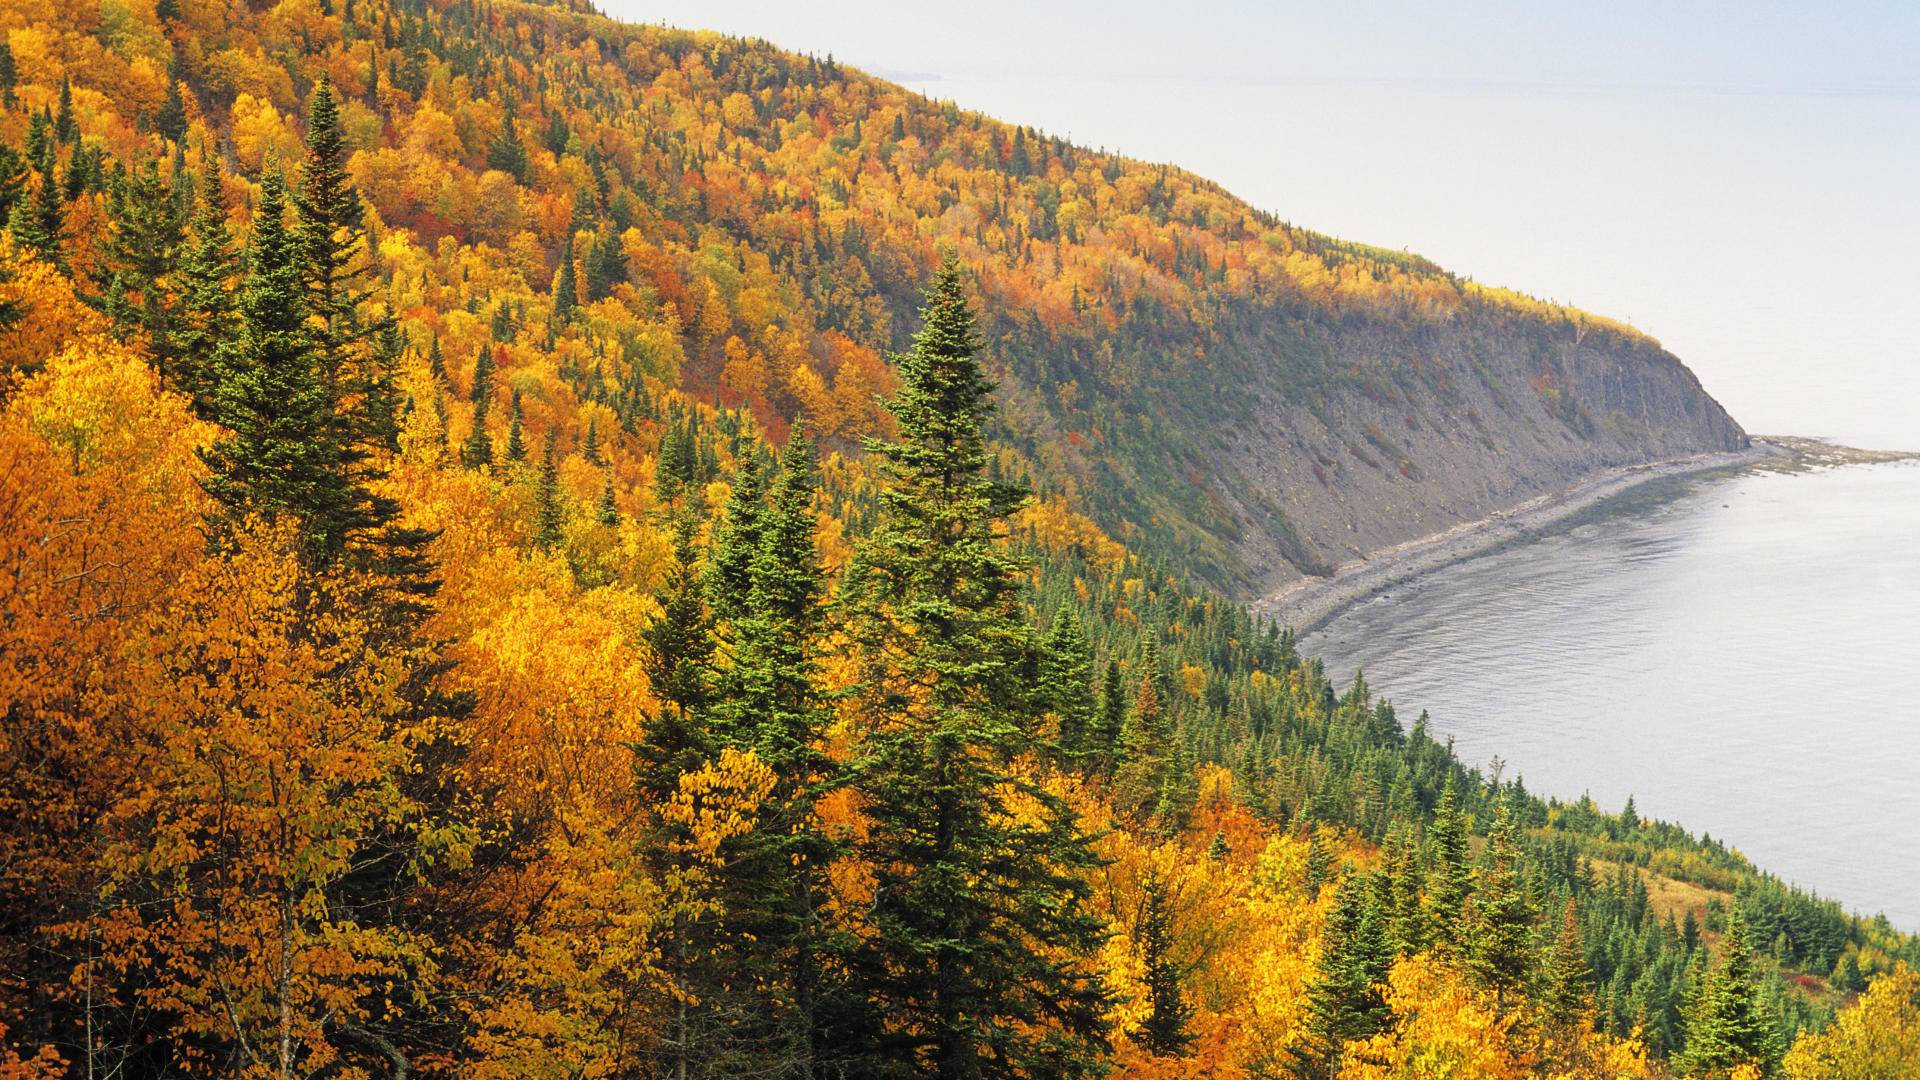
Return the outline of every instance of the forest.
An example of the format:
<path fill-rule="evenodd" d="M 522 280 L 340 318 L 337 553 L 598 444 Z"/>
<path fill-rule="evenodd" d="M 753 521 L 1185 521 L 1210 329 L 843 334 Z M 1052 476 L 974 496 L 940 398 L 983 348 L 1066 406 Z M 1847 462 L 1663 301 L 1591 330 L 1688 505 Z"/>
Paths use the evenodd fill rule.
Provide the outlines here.
<path fill-rule="evenodd" d="M 1636 812 L 1538 796 L 1497 763 L 1476 769 L 1356 676 L 1336 677 L 1226 595 L 1180 484 L 1117 443 L 1060 442 L 1122 485 L 1086 484 L 1018 419 L 1042 384 L 1113 425 L 1152 430 L 1123 387 L 1228 316 L 1231 296 L 1280 294 L 1318 320 L 1365 308 L 1406 320 L 1504 312 L 1593 320 L 1269 220 L 1218 220 L 1234 204 L 1202 181 L 927 102 L 836 65 L 754 42 L 611 22 L 578 5 L 466 0 L 0 0 L 0 1076 L 958 1077 L 1903 1077 L 1920 1071 L 1920 939 L 1769 876 L 1724 842 Z M 1030 367 L 1039 336 L 1103 341 L 1128 319 L 1148 328 L 1076 379 Z M 1300 394 L 1340 374 L 1301 362 Z"/>

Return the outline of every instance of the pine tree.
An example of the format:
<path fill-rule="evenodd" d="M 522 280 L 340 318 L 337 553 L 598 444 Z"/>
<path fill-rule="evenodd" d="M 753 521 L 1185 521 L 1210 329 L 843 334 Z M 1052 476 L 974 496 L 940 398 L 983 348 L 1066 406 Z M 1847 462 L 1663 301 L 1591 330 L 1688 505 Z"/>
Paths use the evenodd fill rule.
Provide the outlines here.
<path fill-rule="evenodd" d="M 1058 743 L 1064 760 L 1072 765 L 1085 761 L 1094 725 L 1094 711 L 1091 693 L 1093 679 L 1091 650 L 1077 619 L 1070 609 L 1063 608 L 1055 616 L 1042 648 L 1038 688 L 1058 722 Z"/>
<path fill-rule="evenodd" d="M 482 469 L 489 468 L 493 461 L 492 443 L 487 428 L 487 421 L 491 403 L 494 366 L 492 351 L 483 347 L 476 357 L 470 397 L 473 406 L 471 431 L 462 451 L 462 462 L 469 468 Z"/>
<path fill-rule="evenodd" d="M 46 149 L 39 155 L 35 170 L 37 175 L 32 197 L 20 199 L 15 203 L 7 227 L 20 245 L 46 262 L 64 271 L 66 267 L 65 207 L 55 175 L 55 156 L 50 140 L 44 140 Z M 34 119 L 37 124 L 44 126 L 44 113 Z"/>
<path fill-rule="evenodd" d="M 167 96 L 155 118 L 155 128 L 169 143 L 183 144 L 188 127 L 188 119 L 179 82 L 170 80 Z"/>
<path fill-rule="evenodd" d="M 536 526 L 534 543 L 544 550 L 551 550 L 563 541 L 563 510 L 560 499 L 560 490 L 555 459 L 555 435 L 551 428 L 547 435 L 536 488 Z"/>
<path fill-rule="evenodd" d="M 150 161 L 114 187 L 109 202 L 109 224 L 101 245 L 96 278 L 105 287 L 105 311 L 118 330 L 142 336 L 161 376 L 185 387 L 178 378 L 179 283 L 176 276 L 184 234 L 184 225 L 170 185 L 163 179 L 155 162 Z"/>
<path fill-rule="evenodd" d="M 383 328 L 381 321 L 366 321 L 362 310 L 373 288 L 364 253 L 366 242 L 364 208 L 345 170 L 346 147 L 337 105 L 330 82 L 323 76 L 311 99 L 299 195 L 295 201 L 299 242 L 303 256 L 302 277 L 308 309 L 317 322 L 315 336 L 322 373 L 341 404 L 341 418 L 351 442 L 362 433 L 355 429 L 359 400 L 371 378 L 370 343 Z"/>
<path fill-rule="evenodd" d="M 516 386 L 512 391 L 510 399 L 510 422 L 506 454 L 507 460 L 515 463 L 524 461 L 526 456 L 523 425 L 524 417 L 521 390 Z"/>
<path fill-rule="evenodd" d="M 1149 876 L 1142 886 L 1142 908 L 1135 934 L 1135 943 L 1140 952 L 1150 1007 L 1148 1016 L 1133 1034 L 1140 1044 L 1157 1056 L 1179 1056 L 1185 1054 L 1196 1036 L 1188 1029 L 1194 1012 L 1183 994 L 1183 969 L 1175 954 L 1170 891 L 1157 876 Z"/>
<path fill-rule="evenodd" d="M 78 126 L 74 110 L 71 75 L 63 75 L 58 101 L 58 110 L 54 121 L 53 136 L 58 143 L 71 146 L 78 141 Z"/>
<path fill-rule="evenodd" d="M 693 481 L 696 467 L 696 456 L 690 428 L 683 427 L 676 417 L 670 417 L 664 428 L 656 458 L 654 482 L 660 501 L 671 506 L 677 505 Z"/>
<path fill-rule="evenodd" d="M 179 265 L 178 381 L 192 397 L 202 417 L 210 414 L 213 385 L 213 360 L 222 346 L 233 340 L 237 332 L 237 316 L 232 291 L 239 267 L 215 165 L 205 163 L 200 179 L 198 200 L 191 224 L 191 242 Z"/>
<path fill-rule="evenodd" d="M 602 456 L 597 426 L 597 416 L 589 419 L 588 429 L 582 447 L 582 456 L 588 463 L 597 467 L 606 464 Z"/>
<path fill-rule="evenodd" d="M 591 302 L 607 298 L 612 294 L 614 286 L 626 280 L 626 266 L 618 235 L 609 223 L 601 227 L 589 252 L 585 267 L 587 299 Z"/>
<path fill-rule="evenodd" d="M 486 162 L 487 168 L 501 170 L 523 184 L 527 180 L 530 166 L 527 151 L 517 132 L 512 110 L 509 108 L 503 111 L 501 130 L 489 145 Z"/>
<path fill-rule="evenodd" d="M 749 453 L 741 463 L 722 520 L 716 524 L 706 571 L 706 589 L 716 618 L 730 622 L 745 617 L 753 580 L 753 566 L 760 550 L 766 516 L 764 467 L 757 454 Z"/>
<path fill-rule="evenodd" d="M 431 340 L 428 358 L 429 371 L 436 383 L 444 385 L 449 381 L 449 376 L 438 336 L 436 334 Z"/>
<path fill-rule="evenodd" d="M 827 960 L 846 951 L 847 943 L 820 914 L 828 898 L 827 867 L 842 849 L 822 828 L 814 812 L 821 797 L 844 780 L 839 767 L 823 748 L 834 713 L 821 689 L 824 586 L 815 542 L 817 477 L 814 443 L 797 428 L 783 449 L 768 503 L 752 512 L 752 529 L 730 531 L 728 543 L 741 546 L 753 535 L 746 596 L 733 613 L 733 664 L 722 679 L 715 726 L 772 768 L 779 780 L 764 810 L 766 820 L 741 857 L 736 922 L 755 947 L 739 966 L 765 970 L 763 1012 L 775 1023 L 783 1053 L 801 1062 L 794 1075 L 812 1075 L 841 1051 L 825 1034 L 852 1004 L 829 974 L 840 966 Z M 709 589 L 720 576 L 709 570 Z"/>
<path fill-rule="evenodd" d="M 623 520 L 616 499 L 612 473 L 609 469 L 604 475 L 602 491 L 597 509 L 597 521 L 603 526 L 609 528 L 618 528 Z"/>
<path fill-rule="evenodd" d="M 1126 704 L 1121 672 L 1117 659 L 1110 657 L 1102 679 L 1098 710 L 1087 743 L 1089 768 L 1103 774 L 1111 774 L 1118 761 L 1120 739 L 1126 716 Z"/>
<path fill-rule="evenodd" d="M 707 712 L 713 702 L 714 650 L 713 622 L 704 602 L 693 542 L 695 519 L 682 513 L 672 524 L 675 562 L 654 595 L 661 614 L 641 632 L 641 653 L 656 705 L 643 719 L 643 737 L 634 744 L 634 789 L 642 807 L 666 807 L 679 790 L 680 778 L 710 761 L 719 749 L 709 729 Z M 667 1004 L 671 1012 L 660 1053 L 663 1059 L 653 1075 L 686 1076 L 712 1057 L 704 1002 L 709 1001 L 707 981 L 702 975 L 704 943 L 695 940 L 696 929 L 687 913 L 677 910 L 660 932 L 660 964 L 672 986 Z M 681 828 L 655 814 L 644 823 L 649 836 L 643 850 L 654 874 L 663 879 L 684 872 Z"/>
<path fill-rule="evenodd" d="M 1470 862 L 1465 819 L 1458 807 L 1454 779 L 1449 773 L 1427 835 L 1431 865 L 1427 878 L 1427 911 L 1435 948 L 1449 956 L 1463 959 L 1469 938 L 1468 905 L 1472 895 L 1473 873 Z"/>
<path fill-rule="evenodd" d="M 10 109 L 16 104 L 17 69 L 14 55 L 8 41 L 0 38 L 0 104 Z"/>
<path fill-rule="evenodd" d="M 1544 1017 L 1550 1025 L 1570 1029 L 1581 1021 L 1588 1006 L 1590 972 L 1586 963 L 1584 941 L 1580 932 L 1576 900 L 1569 896 L 1564 908 L 1561 928 L 1546 962 L 1540 1003 Z"/>
<path fill-rule="evenodd" d="M 891 1070 L 953 1078 L 1068 1077 L 1097 1073 L 1105 1040 L 1107 995 L 1089 961 L 1103 935 L 1081 873 L 1095 858 L 1067 805 L 1008 765 L 1026 752 L 1050 752 L 1035 725 L 1043 709 L 1024 683 L 1034 636 L 1020 615 L 1020 561 L 995 540 L 996 527 L 1019 505 L 1024 493 L 988 479 L 983 424 L 993 409 L 959 269 L 949 258 L 927 292 L 923 327 L 899 365 L 902 388 L 889 407 L 899 427 L 899 441 L 869 444 L 882 480 L 879 521 L 857 553 L 851 630 L 868 664 L 859 698 L 865 726 L 855 769 L 870 827 L 862 846 L 876 878 L 868 932 L 851 962 L 860 991 L 889 1023 L 875 1050 Z M 1018 794 L 1029 808 L 1014 816 L 1007 799 Z"/>
<path fill-rule="evenodd" d="M 269 172 L 263 182 L 239 305 L 240 333 L 215 356 L 214 417 L 233 432 L 204 454 L 212 473 L 204 485 L 234 522 L 255 513 L 271 520 L 289 514 L 297 518 L 302 555 L 310 567 L 332 564 L 344 550 L 355 501 L 335 432 L 329 392 L 319 373 L 300 283 L 300 248 L 285 222 L 285 185 L 278 172 Z"/>
<path fill-rule="evenodd" d="M 553 319 L 564 323 L 572 318 L 578 307 L 578 284 L 575 271 L 572 236 L 570 234 L 563 243 L 558 267 L 553 278 Z"/>
<path fill-rule="evenodd" d="M 1425 949 L 1431 936 L 1430 922 L 1423 901 L 1424 876 L 1421 868 L 1418 849 L 1405 822 L 1399 822 L 1389 833 L 1385 852 L 1386 866 L 1394 886 L 1388 909 L 1388 940 L 1395 954 L 1413 954 Z"/>
<path fill-rule="evenodd" d="M 1488 849 L 1488 864 L 1479 877 L 1472 904 L 1472 932 L 1468 952 L 1468 969 L 1480 986 L 1494 993 L 1503 1005 L 1525 991 L 1535 964 L 1531 937 L 1536 917 L 1520 878 L 1518 843 L 1509 798 L 1502 796 L 1497 807 Z"/>
<path fill-rule="evenodd" d="M 1737 908 L 1729 917 L 1720 964 L 1707 975 L 1687 1016 L 1685 1046 L 1675 1065 L 1693 1075 L 1722 1077 L 1741 1065 L 1752 1064 L 1768 1071 L 1781 1054 L 1778 1025 L 1763 999 L 1747 926 Z"/>
<path fill-rule="evenodd" d="M 1321 952 L 1313 981 L 1309 985 L 1310 1037 L 1299 1062 L 1310 1076 L 1327 1077 L 1337 1073 L 1346 1042 L 1370 1037 L 1383 1029 L 1390 1015 L 1380 988 L 1393 961 L 1384 926 L 1385 918 L 1374 901 L 1375 891 L 1365 879 L 1349 874 L 1337 887 L 1334 903 L 1323 926 Z"/>

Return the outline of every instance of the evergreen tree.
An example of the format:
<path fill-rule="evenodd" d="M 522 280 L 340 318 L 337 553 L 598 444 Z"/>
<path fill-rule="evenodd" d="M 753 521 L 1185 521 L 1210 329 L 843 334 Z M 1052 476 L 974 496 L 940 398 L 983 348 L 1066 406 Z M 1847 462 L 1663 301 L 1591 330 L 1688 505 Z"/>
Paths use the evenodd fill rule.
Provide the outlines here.
<path fill-rule="evenodd" d="M 747 605 L 753 582 L 753 567 L 761 547 L 766 513 L 764 467 L 757 454 L 748 453 L 742 461 L 722 520 L 716 524 L 706 572 L 706 586 L 710 603 L 717 618 L 726 621 L 738 620 L 748 613 Z"/>
<path fill-rule="evenodd" d="M 1427 909 L 1434 946 L 1444 954 L 1463 959 L 1470 934 L 1468 904 L 1472 895 L 1473 873 L 1470 861 L 1465 818 L 1458 806 L 1454 777 L 1449 773 L 1427 835 L 1431 866 L 1427 879 Z"/>
<path fill-rule="evenodd" d="M 58 143 L 71 146 L 77 142 L 79 137 L 77 121 L 74 110 L 71 75 L 63 75 L 53 130 L 53 136 Z"/>
<path fill-rule="evenodd" d="M 191 240 L 178 269 L 179 311 L 177 377 L 203 417 L 210 414 L 213 385 L 213 360 L 223 346 L 234 339 L 237 332 L 237 316 L 232 291 L 239 267 L 215 166 L 209 160 L 201 173 L 198 198 L 191 224 Z"/>
<path fill-rule="evenodd" d="M 1504 1004 L 1525 991 L 1534 967 L 1532 936 L 1536 916 L 1520 878 L 1518 845 L 1510 798 L 1503 796 L 1498 803 L 1488 849 L 1488 864 L 1479 877 L 1472 904 L 1472 933 L 1468 951 L 1468 967 L 1477 982 Z"/>
<path fill-rule="evenodd" d="M 1140 952 L 1151 1011 L 1133 1036 L 1155 1056 L 1177 1056 L 1185 1053 L 1196 1037 L 1189 1029 L 1194 1010 L 1184 997 L 1182 965 L 1175 956 L 1170 891 L 1160 878 L 1150 875 L 1142 885 L 1142 908 L 1135 934 L 1135 943 Z"/>
<path fill-rule="evenodd" d="M 1405 822 L 1399 822 L 1389 832 L 1385 853 L 1386 867 L 1393 885 L 1392 895 L 1388 900 L 1388 941 L 1395 954 L 1412 954 L 1425 949 L 1431 935 L 1429 918 L 1424 904 L 1423 887 L 1424 881 L 1418 849 Z"/>
<path fill-rule="evenodd" d="M 603 527 L 618 528 L 622 520 L 615 495 L 612 472 L 608 470 L 604 475 L 602 491 L 597 509 L 597 520 Z"/>
<path fill-rule="evenodd" d="M 1781 1055 L 1778 1026 L 1762 995 L 1747 926 L 1737 907 L 1729 917 L 1720 964 L 1701 981 L 1694 1004 L 1687 1014 L 1685 1046 L 1675 1064 L 1693 1075 L 1723 1077 L 1741 1065 L 1754 1064 L 1766 1072 Z"/>
<path fill-rule="evenodd" d="M 1158 668 L 1157 649 L 1152 637 L 1148 635 L 1142 652 L 1140 676 L 1133 705 L 1121 730 L 1113 797 L 1117 807 L 1131 813 L 1152 811 L 1169 770 L 1172 729 L 1162 704 L 1164 700 L 1156 673 Z"/>
<path fill-rule="evenodd" d="M 523 425 L 524 417 L 521 390 L 516 386 L 511 392 L 510 403 L 510 421 L 506 455 L 508 461 L 521 462 L 525 460 L 526 454 Z"/>
<path fill-rule="evenodd" d="M 487 168 L 500 170 L 510 175 L 518 182 L 525 183 L 528 177 L 530 163 L 524 143 L 519 138 L 514 120 L 512 108 L 503 111 L 501 130 L 489 144 L 486 162 Z"/>
<path fill-rule="evenodd" d="M 534 541 L 542 550 L 552 550 L 563 541 L 563 510 L 560 499 L 560 490 L 555 459 L 555 433 L 551 428 L 546 437 L 536 490 L 536 527 Z"/>
<path fill-rule="evenodd" d="M 16 207 L 24 202 L 30 193 L 28 185 L 31 178 L 27 159 L 10 146 L 0 142 L 0 223 L 9 222 Z"/>
<path fill-rule="evenodd" d="M 438 336 L 436 334 L 431 340 L 428 358 L 429 371 L 436 383 L 443 385 L 448 382 L 449 376 Z"/>
<path fill-rule="evenodd" d="M 383 321 L 364 319 L 362 310 L 373 288 L 365 253 L 367 246 L 363 206 L 345 170 L 346 147 L 337 104 L 330 82 L 323 76 L 311 99 L 299 196 L 296 200 L 299 242 L 303 256 L 302 277 L 308 309 L 316 320 L 315 337 L 322 373 L 339 402 L 345 440 L 352 442 L 364 434 L 355 424 L 369 383 L 380 376 L 371 360 L 371 343 L 383 328 Z"/>
<path fill-rule="evenodd" d="M 188 127 L 188 119 L 178 81 L 170 80 L 167 96 L 155 118 L 155 129 L 169 142 L 178 145 L 183 144 Z"/>
<path fill-rule="evenodd" d="M 0 37 L 0 104 L 10 109 L 16 104 L 17 67 L 9 42 Z"/>
<path fill-rule="evenodd" d="M 64 271 L 67 266 L 65 254 L 65 210 L 59 186 L 55 177 L 54 152 L 49 141 L 35 168 L 36 179 L 31 198 L 22 198 L 15 202 L 8 223 L 9 230 L 21 246 L 46 262 Z"/>
<path fill-rule="evenodd" d="M 1542 1013 L 1549 1024 L 1569 1030 L 1580 1022 L 1586 1011 L 1590 993 L 1589 984 L 1590 973 L 1586 963 L 1584 942 L 1580 932 L 1576 900 L 1569 896 L 1564 908 L 1561 928 L 1545 965 L 1541 998 Z"/>
<path fill-rule="evenodd" d="M 1383 1030 L 1390 1015 L 1380 988 L 1393 961 L 1382 914 L 1375 902 L 1375 890 L 1364 879 L 1350 874 L 1341 881 L 1322 931 L 1321 952 L 1313 981 L 1309 984 L 1310 1038 L 1298 1064 L 1311 1076 L 1330 1077 L 1337 1072 L 1346 1042 L 1370 1037 Z"/>
<path fill-rule="evenodd" d="M 828 897 L 827 867 L 842 849 L 823 829 L 815 813 L 819 799 L 844 780 L 838 765 L 822 748 L 833 710 L 820 688 L 824 621 L 822 573 L 815 544 L 817 476 L 814 443 L 797 428 L 784 447 L 768 504 L 755 510 L 746 596 L 733 617 L 734 663 L 723 679 L 716 726 L 775 770 L 776 787 L 763 809 L 764 821 L 741 856 L 734 909 L 741 931 L 756 945 L 738 966 L 765 970 L 763 1012 L 775 1025 L 782 1054 L 801 1062 L 794 1075 L 814 1075 L 820 1068 L 839 1068 L 843 1040 L 828 1037 L 828 1032 L 846 1022 L 853 1002 L 830 974 L 849 944 L 821 914 Z M 742 545 L 748 533 L 735 528 L 728 542 Z"/>
<path fill-rule="evenodd" d="M 600 444 L 597 427 L 597 416 L 589 419 L 588 429 L 582 447 L 582 455 L 587 462 L 595 466 L 605 465 L 600 448 Z"/>
<path fill-rule="evenodd" d="M 1086 637 L 1071 609 L 1063 608 L 1055 615 L 1041 651 L 1039 690 L 1058 722 L 1058 744 L 1066 762 L 1077 764 L 1085 760 L 1093 733 L 1094 711 L 1091 695 L 1093 658 Z"/>
<path fill-rule="evenodd" d="M 176 276 L 185 229 L 171 186 L 163 179 L 155 162 L 150 161 L 115 186 L 109 200 L 109 223 L 101 244 L 96 276 L 105 289 L 105 312 L 119 330 L 142 337 L 160 374 L 179 385 L 177 326 L 179 319 L 179 283 Z"/>
<path fill-rule="evenodd" d="M 696 456 L 691 429 L 681 425 L 676 417 L 670 417 L 664 428 L 656 458 L 654 484 L 661 501 L 670 506 L 676 505 L 693 482 L 696 468 Z"/>
<path fill-rule="evenodd" d="M 483 347 L 476 357 L 470 396 L 473 407 L 471 431 L 462 451 L 462 461 L 468 468 L 483 469 L 490 467 L 493 461 L 493 451 L 487 423 L 491 400 L 494 363 L 492 351 Z"/>
<path fill-rule="evenodd" d="M 355 501 L 334 429 L 330 396 L 317 368 L 315 345 L 308 328 L 300 275 L 301 249 L 285 222 L 285 186 L 278 172 L 269 172 L 263 182 L 239 305 L 240 332 L 215 355 L 214 417 L 233 432 L 205 452 L 211 475 L 204 484 L 232 521 L 256 513 L 271 520 L 288 514 L 297 517 L 302 556 L 311 567 L 331 564 L 343 551 Z"/>
<path fill-rule="evenodd" d="M 1082 874 L 1095 858 L 1065 803 L 1009 764 L 1028 751 L 1050 751 L 1036 729 L 1041 707 L 1024 682 L 1034 643 L 1019 606 L 1021 562 L 996 541 L 996 527 L 1021 503 L 1022 491 L 989 480 L 982 425 L 993 409 L 959 269 L 949 258 L 927 292 L 923 326 L 899 367 L 903 388 L 888 407 L 898 422 L 899 441 L 869 444 L 882 480 L 879 521 L 856 555 L 852 632 L 867 663 L 860 699 L 865 722 L 856 768 L 869 828 L 862 847 L 876 877 L 869 929 L 851 963 L 861 991 L 888 1023 L 875 1049 L 886 1070 L 953 1078 L 1066 1077 L 1097 1073 L 1105 1039 L 1107 995 L 1089 961 L 1103 935 Z M 1017 794 L 1030 807 L 1016 816 L 1007 800 Z"/>
<path fill-rule="evenodd" d="M 694 519 L 683 513 L 672 523 L 675 560 L 655 595 L 661 614 L 640 633 L 643 664 L 657 705 L 644 718 L 642 738 L 634 745 L 634 786 L 642 807 L 667 807 L 679 789 L 680 778 L 710 761 L 718 749 L 709 729 L 707 712 L 713 701 L 713 622 L 704 602 L 693 542 Z M 673 986 L 666 1003 L 671 1013 L 654 1076 L 692 1076 L 714 1059 L 708 979 L 703 977 L 704 947 L 690 913 L 678 908 L 660 932 L 660 965 Z M 684 872 L 683 829 L 654 813 L 646 820 L 647 840 L 643 848 L 653 873 L 662 879 Z"/>
<path fill-rule="evenodd" d="M 569 235 L 563 243 L 558 267 L 553 278 L 553 319 L 564 323 L 571 319 L 578 307 L 578 287 L 574 262 L 572 235 Z"/>
<path fill-rule="evenodd" d="M 1126 704 L 1121 672 L 1117 659 L 1110 657 L 1102 679 L 1098 710 L 1087 743 L 1090 766 L 1100 772 L 1110 774 L 1117 764 L 1121 733 L 1126 719 Z"/>
<path fill-rule="evenodd" d="M 614 286 L 626 280 L 627 275 L 625 259 L 620 247 L 619 235 L 610 224 L 602 226 L 589 252 L 585 267 L 587 300 L 594 302 L 611 296 Z"/>

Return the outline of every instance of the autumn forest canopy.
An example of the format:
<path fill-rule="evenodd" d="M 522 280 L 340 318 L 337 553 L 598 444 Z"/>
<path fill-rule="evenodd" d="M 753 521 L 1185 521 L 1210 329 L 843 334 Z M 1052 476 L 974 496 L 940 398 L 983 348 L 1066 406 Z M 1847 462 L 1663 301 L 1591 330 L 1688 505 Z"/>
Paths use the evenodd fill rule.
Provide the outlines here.
<path fill-rule="evenodd" d="M 1903 1077 L 1920 1070 L 1920 940 L 1769 876 L 1723 842 L 1621 808 L 1539 797 L 1500 768 L 1474 769 L 1358 677 L 1339 681 L 1220 589 L 1240 580 L 1214 505 L 1183 478 L 1206 447 L 1165 443 L 1148 387 L 1207 366 L 1221 326 L 1276 316 L 1298 342 L 1362 315 L 1415 333 L 1441 319 L 1528 320 L 1636 341 L 1630 329 L 1457 279 L 1416 257 L 1335 241 L 1256 213 L 1204 181 L 958 111 L 826 61 L 728 37 L 618 24 L 576 5 L 499 0 L 0 0 L 0 1076 L 959 1077 Z M 1281 353 L 1290 391 L 1309 401 L 1344 374 L 1311 350 Z"/>

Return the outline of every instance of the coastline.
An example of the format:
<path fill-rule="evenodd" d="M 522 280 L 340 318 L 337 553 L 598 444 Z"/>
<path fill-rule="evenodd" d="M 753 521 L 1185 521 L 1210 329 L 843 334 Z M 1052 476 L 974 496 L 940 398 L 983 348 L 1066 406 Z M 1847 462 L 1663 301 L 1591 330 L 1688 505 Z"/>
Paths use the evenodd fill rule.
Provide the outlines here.
<path fill-rule="evenodd" d="M 1306 637 L 1355 604 L 1412 579 L 1532 537 L 1581 514 L 1607 500 L 1657 480 L 1759 466 L 1796 469 L 1866 460 L 1895 460 L 1909 455 L 1860 453 L 1811 439 L 1755 436 L 1747 450 L 1702 454 L 1604 470 L 1569 488 L 1542 495 L 1495 514 L 1389 548 L 1341 565 L 1329 577 L 1304 579 L 1250 604 L 1255 613 L 1292 628 L 1297 637 Z"/>

